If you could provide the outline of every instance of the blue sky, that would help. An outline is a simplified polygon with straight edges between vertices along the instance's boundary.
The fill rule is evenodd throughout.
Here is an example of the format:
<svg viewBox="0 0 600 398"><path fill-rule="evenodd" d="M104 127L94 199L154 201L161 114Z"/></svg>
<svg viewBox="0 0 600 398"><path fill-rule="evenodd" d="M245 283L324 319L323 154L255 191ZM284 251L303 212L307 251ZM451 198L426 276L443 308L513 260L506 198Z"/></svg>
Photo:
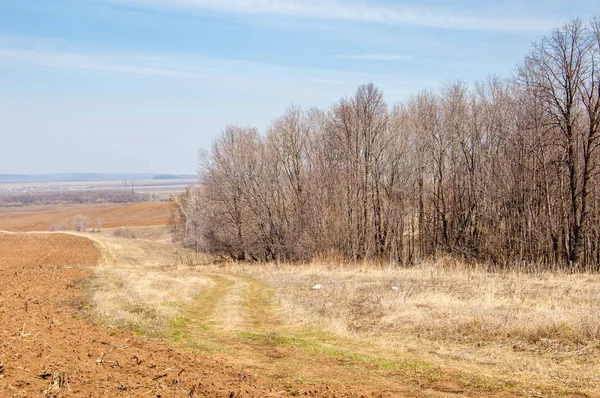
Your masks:
<svg viewBox="0 0 600 398"><path fill-rule="evenodd" d="M109 172L150 172L195 173L197 149L206 148L228 123L254 125L262 129L290 105L326 107L354 91L359 84L373 82L383 90L389 103L400 101L422 89L435 88L446 81L460 79L470 82L491 75L508 76L534 42L574 15L587 19L598 9L595 0L558 1L509 1L269 0L0 0L0 173Z"/></svg>

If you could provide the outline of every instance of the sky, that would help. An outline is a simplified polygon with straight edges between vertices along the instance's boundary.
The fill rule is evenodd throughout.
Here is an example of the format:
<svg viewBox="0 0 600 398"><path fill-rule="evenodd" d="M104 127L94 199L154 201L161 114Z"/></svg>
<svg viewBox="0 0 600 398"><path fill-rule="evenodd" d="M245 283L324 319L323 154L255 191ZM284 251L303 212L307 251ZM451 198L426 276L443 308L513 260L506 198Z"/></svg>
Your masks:
<svg viewBox="0 0 600 398"><path fill-rule="evenodd" d="M0 0L0 174L66 173L71 172L196 174L198 149L207 148L228 124L251 125L263 130L290 105L325 108L354 93L358 85L371 82L383 90L387 103L399 102L424 89L435 89L445 82L459 79L470 82L492 75L509 76L530 48L531 44L574 16L588 20L597 9L596 0L515 0L497 1L459 0L453 1L325 0Z"/></svg>

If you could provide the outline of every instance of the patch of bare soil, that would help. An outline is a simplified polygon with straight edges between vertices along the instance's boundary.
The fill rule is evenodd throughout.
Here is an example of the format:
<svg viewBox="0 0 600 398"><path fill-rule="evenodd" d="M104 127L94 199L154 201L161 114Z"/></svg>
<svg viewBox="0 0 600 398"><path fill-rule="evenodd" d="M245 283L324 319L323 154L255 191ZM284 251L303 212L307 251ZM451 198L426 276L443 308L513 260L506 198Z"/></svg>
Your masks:
<svg viewBox="0 0 600 398"><path fill-rule="evenodd" d="M195 397L253 397L307 395L318 397L398 396L394 393L347 386L342 383L306 383L289 388L286 381L276 381L257 375L250 369L213 357L206 357L172 347L163 342L141 338L129 332L118 331L89 323L82 316L80 282L91 275L86 266L96 264L99 254L91 242L84 238L63 234L0 234L0 396L15 397L42 396L50 397L67 396L143 396L166 397L180 396Z"/></svg>
<svg viewBox="0 0 600 398"><path fill-rule="evenodd" d="M99 258L99 253L91 240L85 238L62 233L50 234L10 234L0 233L0 257L3 267L48 269L50 267L66 267L80 265L95 265Z"/></svg>

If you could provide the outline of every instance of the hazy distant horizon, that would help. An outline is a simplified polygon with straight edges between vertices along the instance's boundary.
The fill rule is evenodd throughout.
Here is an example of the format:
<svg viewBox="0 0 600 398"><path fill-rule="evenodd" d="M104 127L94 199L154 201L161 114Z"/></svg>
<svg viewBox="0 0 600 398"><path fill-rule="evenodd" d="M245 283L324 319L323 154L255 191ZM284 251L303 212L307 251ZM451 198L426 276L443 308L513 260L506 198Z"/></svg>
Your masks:
<svg viewBox="0 0 600 398"><path fill-rule="evenodd" d="M191 173L186 174L172 173L79 173L41 173L23 174L17 173L13 174L5 173L0 173L0 184L20 183L31 182L72 182L117 181L125 179L134 180L151 180L155 177L164 176L175 176L179 179L195 179L197 176Z"/></svg>

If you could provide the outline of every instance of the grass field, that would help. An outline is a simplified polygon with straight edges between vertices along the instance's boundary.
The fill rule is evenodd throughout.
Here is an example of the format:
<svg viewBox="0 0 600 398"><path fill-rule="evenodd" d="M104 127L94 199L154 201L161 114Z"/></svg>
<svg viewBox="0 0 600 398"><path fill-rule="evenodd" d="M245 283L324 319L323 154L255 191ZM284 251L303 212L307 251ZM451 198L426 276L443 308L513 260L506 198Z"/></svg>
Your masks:
<svg viewBox="0 0 600 398"><path fill-rule="evenodd" d="M600 276L557 273L524 274L516 272L495 273L469 268L458 262L444 260L408 269L395 268L379 269L369 266L345 266L317 263L302 266L267 264L257 266L245 264L230 264L225 270L254 277L273 289L279 316L287 321L375 345L391 352L402 352L416 360L423 360L453 369L491 377L497 380L535 380L544 384L579 388L600 393ZM310 287L321 283L325 288L314 292Z"/></svg>
<svg viewBox="0 0 600 398"><path fill-rule="evenodd" d="M118 204L92 204L56 206L34 206L10 208L0 208L0 230L19 232L28 231L48 231L52 225L63 223L68 230L75 216L82 215L89 218L89 228L96 228L97 219L102 219L102 228L108 228L134 226L166 225L170 217L170 204L166 202L157 202L155 203Z"/></svg>

